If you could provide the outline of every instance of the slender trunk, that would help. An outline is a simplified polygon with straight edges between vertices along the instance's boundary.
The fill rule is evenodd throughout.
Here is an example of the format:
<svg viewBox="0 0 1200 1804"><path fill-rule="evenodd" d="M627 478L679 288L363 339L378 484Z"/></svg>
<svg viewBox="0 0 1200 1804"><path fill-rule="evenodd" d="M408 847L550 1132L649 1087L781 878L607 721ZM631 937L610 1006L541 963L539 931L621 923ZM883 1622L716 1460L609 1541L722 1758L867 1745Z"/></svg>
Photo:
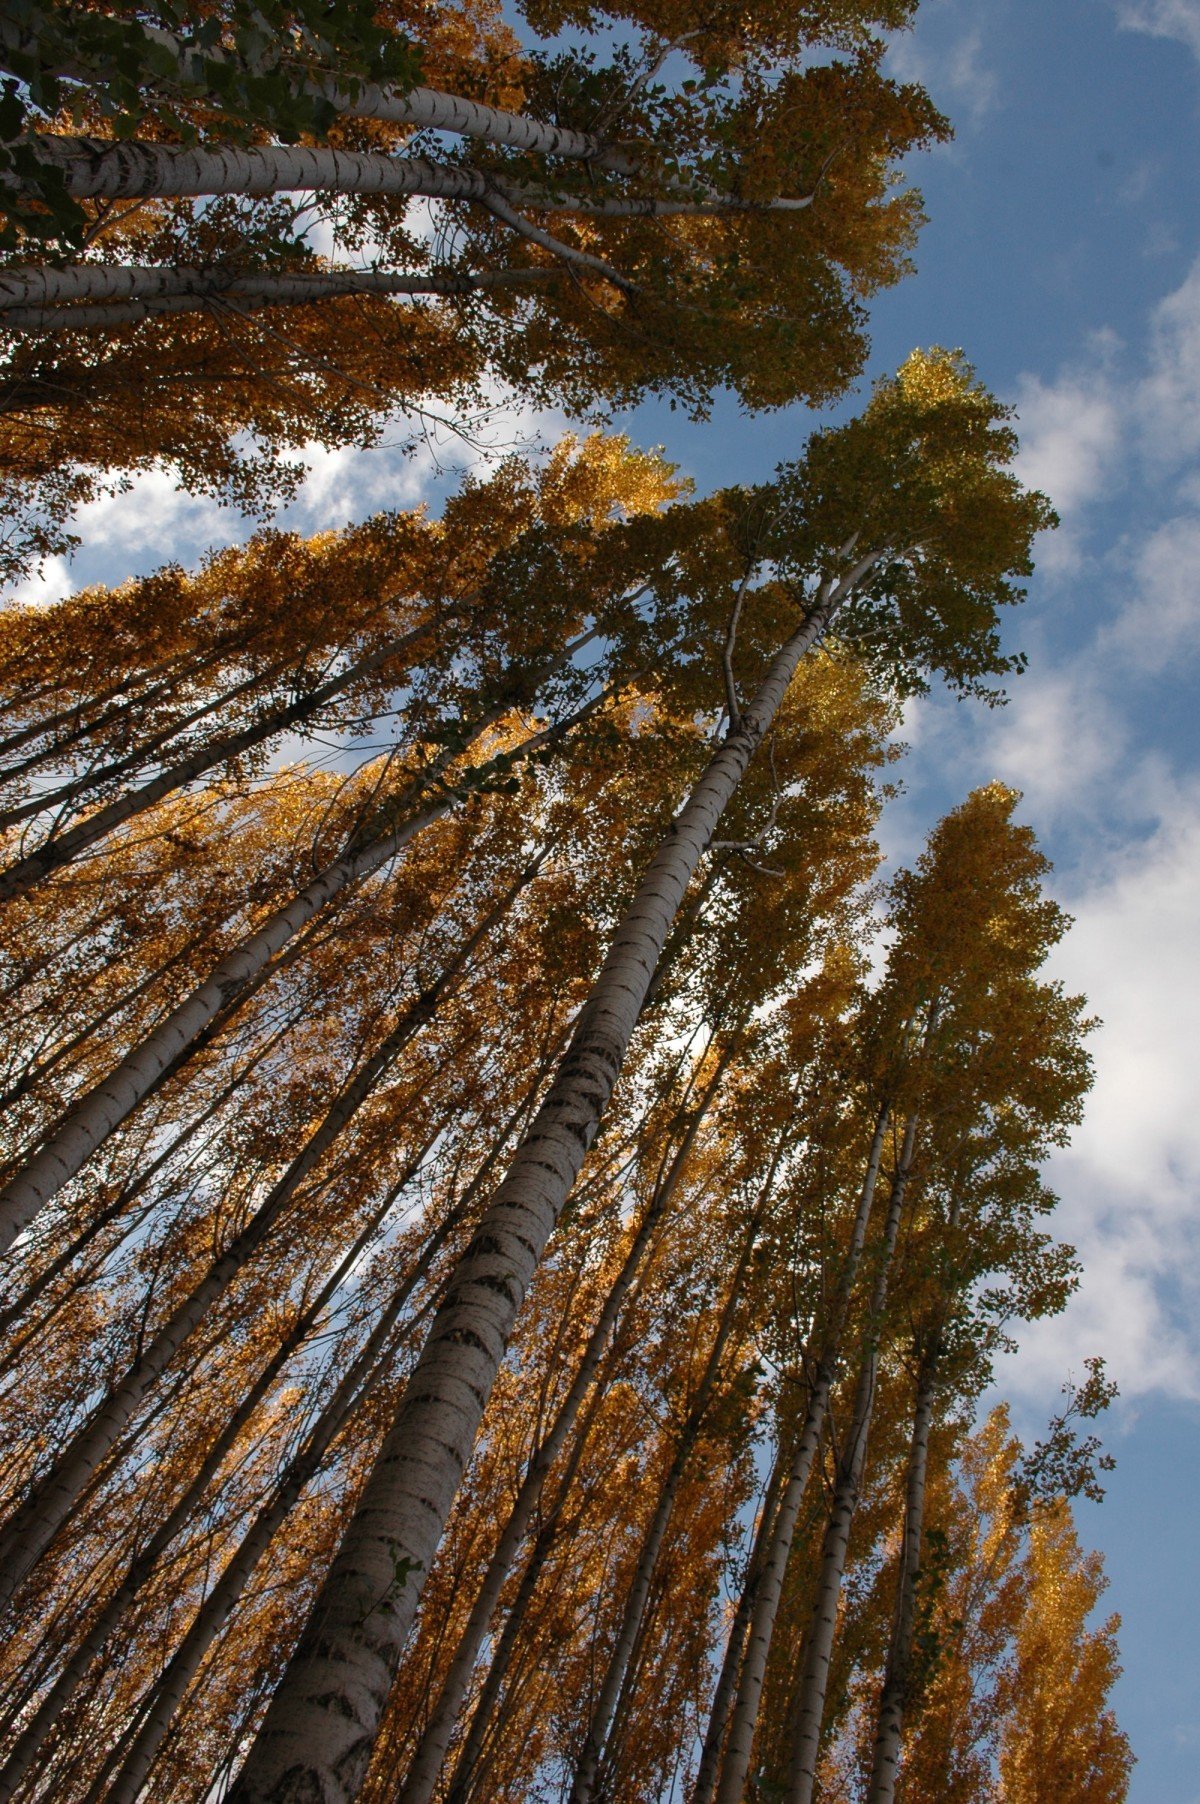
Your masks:
<svg viewBox="0 0 1200 1804"><path fill-rule="evenodd" d="M490 1738L493 1742L502 1713L496 1708L509 1676L520 1635L547 1560L557 1538L560 1517L587 1447L592 1428L604 1400L606 1371L590 1396L549 1508L545 1510L500 1635L495 1642L488 1668L468 1724L445 1795L445 1804L464 1804L473 1791L489 1755L484 1752ZM610 1352L608 1367L615 1363L615 1348Z"/></svg>
<svg viewBox="0 0 1200 1804"><path fill-rule="evenodd" d="M198 1669L276 1535L318 1469L336 1435L350 1413L389 1367L393 1352L386 1347L408 1298L403 1289L388 1305L357 1357L351 1364L268 1502L259 1510L156 1685L149 1710L105 1796L107 1804L135 1804L151 1766Z"/></svg>
<svg viewBox="0 0 1200 1804"><path fill-rule="evenodd" d="M745 1656L730 1717L728 1737L716 1796L718 1804L743 1804L767 1663L792 1542L811 1471L823 1435L830 1395L840 1361L840 1344L861 1257L883 1154L890 1109L886 1101L879 1109L848 1248L839 1277L830 1314L822 1332L803 1422L792 1456L785 1488L771 1524L764 1519L752 1558L758 1572Z"/></svg>
<svg viewBox="0 0 1200 1804"><path fill-rule="evenodd" d="M131 989L117 995L112 1002L86 1022L86 1026L58 1045L55 1050L37 1063L27 1066L20 1077L0 1097L0 1109L7 1109L30 1092L59 1065L95 1037L104 1026L123 1010L137 1002L156 984L191 956L208 936L208 929L202 929L189 936L185 944L149 972Z"/></svg>
<svg viewBox="0 0 1200 1804"><path fill-rule="evenodd" d="M598 135L553 125L534 116L504 110L451 93L421 86L404 89L361 82L348 91L332 79L299 82L299 91L325 98L338 113L351 117L476 138L486 142L551 157L584 160L600 167L635 172L636 167ZM141 26L143 38L176 59L182 77L189 85L207 89L211 81L211 64L226 61L225 52L206 45L202 51L173 32L151 26ZM17 22L0 21L0 44L13 51L37 54L41 46ZM91 79L91 69L66 59L54 66L53 73L86 81Z"/></svg>
<svg viewBox="0 0 1200 1804"><path fill-rule="evenodd" d="M674 1512L679 1488L709 1409L734 1321L742 1300L742 1287L761 1220L761 1209L754 1213L729 1287L701 1380L687 1413L654 1512L645 1531L616 1636L580 1753L577 1758L569 1804L592 1804L602 1767L611 1757L610 1730L644 1620L652 1581Z"/></svg>
<svg viewBox="0 0 1200 1804"><path fill-rule="evenodd" d="M706 198L567 195L558 190L509 182L487 171L385 153L296 146L241 147L226 145L179 146L134 138L120 141L44 133L31 140L40 158L60 173L67 192L75 198L120 199L205 197L232 194L259 196L296 192L406 196L526 205L541 211L617 217L668 217L806 210L812 203L812 195L746 200L726 194Z"/></svg>
<svg viewBox="0 0 1200 1804"><path fill-rule="evenodd" d="M814 1790L827 1683L850 1533L858 1501L875 1390L876 1360L870 1355L864 1358L856 1390L854 1410L838 1467L830 1514L823 1542L816 1595L803 1649L801 1678L791 1753L787 1804L810 1803Z"/></svg>
<svg viewBox="0 0 1200 1804"><path fill-rule="evenodd" d="M731 1040L722 1055L667 1171L658 1185L590 1335L576 1374L551 1426L531 1455L522 1483L487 1568L435 1704L399 1794L398 1804L427 1804L435 1788L456 1723L466 1697L479 1652L514 1561L530 1525L548 1475L563 1449L591 1386L618 1315L674 1195L704 1119L715 1098L737 1044Z"/></svg>
<svg viewBox="0 0 1200 1804"><path fill-rule="evenodd" d="M95 279L70 284L76 288L129 297L5 306L0 301L0 321L7 330L103 329L147 319L206 311L248 313L276 306L299 306L350 295L430 295L462 299L474 293L538 286L558 278L562 270L552 265L503 270L422 275L376 270L324 270L292 275L244 275L235 270L211 271L87 265L76 271L31 271L30 286L52 286L56 275L77 275ZM49 277L48 284L31 279Z"/></svg>
<svg viewBox="0 0 1200 1804"><path fill-rule="evenodd" d="M0 1194L0 1251L5 1250L148 1094L169 1067L222 1008L279 953L297 931L344 889L380 868L425 826L446 815L452 805L449 799L426 810L386 836L336 859L219 963L211 975L120 1063L107 1079L78 1103L60 1122L37 1153Z"/></svg>
<svg viewBox="0 0 1200 1804"><path fill-rule="evenodd" d="M364 1778L374 1739L420 1595L511 1334L513 1322L610 1098L672 922L725 808L771 722L805 653L821 638L838 606L881 554L858 563L840 582L828 578L808 619L777 654L740 727L718 749L649 866L580 1017L560 1069L474 1240L457 1266L381 1453L305 1630L231 1795L230 1804L262 1804L300 1795L302 1785L332 1804L354 1797Z"/></svg>
<svg viewBox="0 0 1200 1804"><path fill-rule="evenodd" d="M850 1534L858 1501L877 1384L879 1355L890 1273L915 1144L917 1117L910 1115L893 1182L871 1297L862 1359L850 1429L838 1465L834 1497L823 1546L817 1595L804 1643L800 1682L791 1743L787 1804L811 1804L815 1786L828 1677Z"/></svg>
<svg viewBox="0 0 1200 1804"><path fill-rule="evenodd" d="M712 1804L720 1770L721 1756L737 1692L744 1653L760 1577L760 1561L772 1543L775 1518L791 1465L781 1445L772 1465L747 1564L747 1568L723 1653L722 1662L710 1709L695 1785L691 1797L691 1804Z"/></svg>
<svg viewBox="0 0 1200 1804"><path fill-rule="evenodd" d="M23 1319L56 1277L146 1190L163 1167L222 1109L291 1030L298 1018L293 1016L285 1020L257 1050L249 1060L228 1079L197 1117L187 1123L148 1164L143 1166L136 1177L122 1184L110 1202L79 1231L0 1313L0 1335ZM123 1234L92 1268L83 1281L88 1281L123 1238ZM0 1370L6 1369L19 1349L6 1349ZM42 1318L35 1331L42 1332L60 1305L56 1303L54 1311ZM145 1207L125 1231L131 1233L145 1216Z"/></svg>
<svg viewBox="0 0 1200 1804"><path fill-rule="evenodd" d="M272 975L274 956L331 900L381 867L425 827L444 817L489 767L468 774L440 800L382 836L345 851L218 965L208 979L122 1061L110 1077L72 1108L39 1149L0 1194L0 1251L1 1255L116 1127L170 1075L174 1075L223 1011L231 1014L252 988ZM445 749L400 800L381 811L391 816L437 780L448 765L510 710L506 700L488 711L473 726L457 753ZM608 697L615 685L609 685L572 715L528 737L510 758L524 760L548 746L557 744Z"/></svg>
<svg viewBox="0 0 1200 1804"><path fill-rule="evenodd" d="M373 650L316 688L286 704L276 706L245 727L217 737L136 789L127 791L0 873L0 902L21 895L131 819L143 813L208 772L279 735L312 716L359 680L377 671L435 629L429 621ZM14 820L60 802L70 803L102 781L128 771L144 761L145 753L141 748L106 766L98 773L83 775L46 798L36 798L9 817Z"/></svg>
<svg viewBox="0 0 1200 1804"><path fill-rule="evenodd" d="M892 1804L898 1776L905 1714L910 1695L917 1589L920 1573L929 1442L936 1391L936 1343L920 1364L906 1477L905 1521L897 1577L896 1602L880 1704L867 1804Z"/></svg>
<svg viewBox="0 0 1200 1804"><path fill-rule="evenodd" d="M24 1729L0 1772L0 1804L6 1804L30 1767L48 1733L76 1693L92 1663L156 1569L169 1546L197 1509L210 1485L289 1360L309 1336L402 1193L419 1170L440 1130L436 1128L375 1210L325 1282L305 1306L207 1453L199 1468L161 1523L132 1559L121 1580L85 1632L55 1682ZM427 1275L435 1258L465 1212L466 1202L446 1216L405 1278L398 1295L403 1305Z"/></svg>
<svg viewBox="0 0 1200 1804"><path fill-rule="evenodd" d="M65 739L33 756L38 764L129 711L142 708L213 659L215 651L210 647L200 654L175 653L104 688L0 738L0 756L7 757L39 737L69 726ZM8 680L26 709L44 697L58 697L62 686L56 681L35 692L23 689L19 678ZM33 765L0 766L0 780L8 784ZM86 709L106 709L97 720L84 723L81 717ZM150 678L152 688L129 699L129 691ZM12 707L0 708L0 714L12 713ZM81 686L80 672L75 673L76 686Z"/></svg>
<svg viewBox="0 0 1200 1804"><path fill-rule="evenodd" d="M176 720L161 726L129 751L110 758L107 763L93 766L59 784L58 788L40 792L0 812L0 830L8 829L51 809L67 807L90 791L101 787L149 762L153 755L175 738L256 689L266 688L284 672L286 665L278 665L273 669L254 672L220 694L208 695Z"/></svg>
<svg viewBox="0 0 1200 1804"><path fill-rule="evenodd" d="M400 1054L462 980L474 952L534 876L539 865L528 867L483 917L434 984L407 1006L382 1044L344 1087L299 1155L290 1164L248 1226L234 1240L146 1346L0 1534L0 1605L4 1604L41 1557L156 1380L274 1228L298 1189L355 1115Z"/></svg>

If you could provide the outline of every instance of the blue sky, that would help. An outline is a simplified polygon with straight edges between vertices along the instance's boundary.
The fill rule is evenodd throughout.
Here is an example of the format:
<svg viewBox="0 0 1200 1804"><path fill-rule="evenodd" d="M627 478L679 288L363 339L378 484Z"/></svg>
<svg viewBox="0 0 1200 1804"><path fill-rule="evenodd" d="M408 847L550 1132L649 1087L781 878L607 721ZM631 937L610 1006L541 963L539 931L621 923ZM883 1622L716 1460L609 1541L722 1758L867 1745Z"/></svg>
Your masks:
<svg viewBox="0 0 1200 1804"><path fill-rule="evenodd" d="M909 713L906 793L884 822L889 855L908 859L935 818L976 783L1000 776L1024 791L1023 811L1056 863L1056 891L1077 919L1057 971L1105 1020L1095 1044L1100 1076L1083 1128L1051 1173L1063 1199L1061 1227L1083 1253L1086 1281L1067 1315L1034 1331L1002 1379L1027 1433L1046 1421L1064 1377L1101 1352L1123 1392L1105 1432L1119 1462L1104 1505L1081 1510L1082 1534L1106 1553L1111 1603L1124 1617L1118 1710L1139 1758L1131 1794L1136 1804L1200 1804L1200 1565L1193 1500L1200 1469L1200 1147L1195 1130L1200 1009L1196 936L1200 882L1200 717L1194 700L1200 643L1200 0L922 0L918 29L894 48L897 71L924 81L957 125L957 141L914 165L929 211L917 276L873 305L873 371L892 369L915 344L962 346L990 385L1019 409L1024 473L1056 501L1063 529L1043 546L1029 603L1012 634L1032 663L999 714L931 698ZM236 522L155 475L85 513L87 552L72 572L51 568L44 595L89 578L117 578L235 535ZM763 474L800 445L813 420L801 411L751 421L722 405L707 429L650 406L621 423L642 443L664 442L702 487ZM310 529L418 498L434 477L429 450L404 463L385 453L316 455L294 523Z"/></svg>

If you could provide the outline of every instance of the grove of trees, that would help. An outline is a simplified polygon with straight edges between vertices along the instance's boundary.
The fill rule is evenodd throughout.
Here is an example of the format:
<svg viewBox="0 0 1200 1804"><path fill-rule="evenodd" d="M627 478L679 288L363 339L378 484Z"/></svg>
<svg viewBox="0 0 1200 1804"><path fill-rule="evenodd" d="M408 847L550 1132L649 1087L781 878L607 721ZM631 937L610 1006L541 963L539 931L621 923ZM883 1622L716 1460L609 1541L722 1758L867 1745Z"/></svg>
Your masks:
<svg viewBox="0 0 1200 1804"><path fill-rule="evenodd" d="M241 538L199 560L0 609L0 1419L0 1799L92 1804L521 1804L811 1804L1118 1804L1133 1760L1111 1706L1118 1624L1095 1614L1105 1581L1071 1516L1108 1462L1086 1425L1113 1395L1099 1360L1072 1381L1045 1439L1025 1449L989 1388L1021 1325L1061 1310L1079 1279L1043 1168L1079 1119L1091 1079L1088 1005L1047 974L1067 925L1017 793L995 782L959 797L905 869L884 873L875 834L897 777L901 708L936 684L990 707L1025 666L1010 627L1050 505L1018 480L1013 419L958 350L917 349L839 424L812 424L770 479L698 494L669 461L614 432L611 410L656 395L702 419L721 391L753 409L844 398L865 364L868 299L908 271L922 212L904 160L950 131L924 92L889 78L883 52L915 0L623 0L609 4L294 0L13 0L0 21L0 451L6 584L71 546L80 503L156 467L254 518ZM368 447L438 417L465 435L498 393L566 410L578 429L549 448L484 463L445 502L303 537L274 523L312 445Z"/></svg>

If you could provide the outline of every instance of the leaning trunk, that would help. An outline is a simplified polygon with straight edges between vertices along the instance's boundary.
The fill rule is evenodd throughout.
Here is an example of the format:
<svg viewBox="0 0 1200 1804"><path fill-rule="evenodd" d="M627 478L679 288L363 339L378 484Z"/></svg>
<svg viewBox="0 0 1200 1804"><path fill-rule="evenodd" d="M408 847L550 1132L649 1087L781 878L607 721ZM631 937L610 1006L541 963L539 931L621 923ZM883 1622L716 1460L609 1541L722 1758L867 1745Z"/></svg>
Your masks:
<svg viewBox="0 0 1200 1804"><path fill-rule="evenodd" d="M654 1574L673 1515L679 1488L717 1384L722 1361L742 1295L742 1287L761 1217L756 1211L733 1277L702 1378L684 1423L652 1517L645 1532L616 1637L577 1762L569 1804L593 1804L602 1767L613 1758L608 1744L614 1716L629 1674L636 1644L640 1638Z"/></svg>
<svg viewBox="0 0 1200 1804"><path fill-rule="evenodd" d="M190 1627L155 1688L150 1708L105 1796L106 1804L135 1804L154 1759L200 1665L283 1523L316 1473L336 1434L355 1404L370 1390L372 1382L386 1370L393 1356L386 1346L408 1298L403 1289L389 1304L356 1359L351 1364L269 1502L260 1509Z"/></svg>
<svg viewBox="0 0 1200 1804"><path fill-rule="evenodd" d="M744 1659L730 1721L716 1804L743 1804L769 1651L792 1543L812 1467L822 1438L830 1396L840 1359L840 1344L873 1203L883 1153L890 1110L886 1101L879 1109L846 1257L843 1263L829 1321L825 1325L804 1419L791 1460L786 1486L774 1516L760 1525L759 1540L752 1557L757 1577Z"/></svg>
<svg viewBox="0 0 1200 1804"><path fill-rule="evenodd" d="M128 790L0 873L0 902L25 894L47 876L66 865L128 821L144 813L199 778L306 721L363 678L376 672L434 629L431 622L388 641L314 689L285 704L278 705L242 729L217 736L137 788ZM107 776L119 775L145 761L145 750L139 749L99 773L83 776L45 798L35 798L11 817L17 819L50 806L69 803L84 796Z"/></svg>
<svg viewBox="0 0 1200 1804"><path fill-rule="evenodd" d="M536 872L536 866L527 869L483 918L433 986L415 999L397 1021L385 1041L345 1086L302 1151L279 1180L249 1225L212 1265L204 1278L175 1310L122 1379L68 1445L59 1461L15 1514L0 1540L0 1604L7 1602L16 1587L38 1562L155 1382L276 1225L294 1195L405 1048L457 986L476 949Z"/></svg>
<svg viewBox="0 0 1200 1804"><path fill-rule="evenodd" d="M713 758L665 838L622 921L557 1075L478 1232L452 1277L423 1352L327 1580L230 1798L232 1804L260 1804L299 1795L302 1787L334 1804L352 1798L361 1786L404 1643L523 1298L606 1109L674 917L717 824L776 713L804 654L819 641L843 598L878 560L878 554L861 560L840 583L828 579L809 618L776 656L753 702Z"/></svg>
<svg viewBox="0 0 1200 1804"><path fill-rule="evenodd" d="M427 1804L436 1786L455 1725L468 1692L478 1654L512 1566L535 1513L548 1474L561 1453L591 1387L615 1322L674 1194L703 1121L717 1093L735 1048L732 1043L722 1056L665 1175L659 1183L589 1337L579 1367L551 1427L534 1452L458 1642L439 1695L401 1790L399 1804Z"/></svg>
<svg viewBox="0 0 1200 1804"><path fill-rule="evenodd" d="M891 1264L895 1249L914 1149L917 1117L909 1117L900 1159L895 1173L870 1302L863 1356L850 1428L838 1467L835 1492L822 1552L818 1590L803 1649L802 1671L792 1738L787 1804L811 1804L815 1782L829 1668L850 1533L858 1501L877 1384L879 1355Z"/></svg>
<svg viewBox="0 0 1200 1804"><path fill-rule="evenodd" d="M897 1578L896 1604L880 1706L867 1804L892 1804L899 1770L905 1713L910 1694L917 1593L920 1571L929 1441L936 1389L936 1349L929 1351L920 1368L906 1478L905 1522Z"/></svg>

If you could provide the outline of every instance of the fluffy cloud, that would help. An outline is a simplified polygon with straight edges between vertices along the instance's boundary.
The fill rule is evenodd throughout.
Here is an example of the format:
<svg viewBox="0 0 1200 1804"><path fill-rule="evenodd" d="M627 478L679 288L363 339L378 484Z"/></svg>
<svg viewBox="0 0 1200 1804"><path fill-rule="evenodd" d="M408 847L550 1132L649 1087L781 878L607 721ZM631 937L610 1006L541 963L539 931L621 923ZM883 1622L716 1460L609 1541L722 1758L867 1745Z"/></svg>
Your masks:
<svg viewBox="0 0 1200 1804"><path fill-rule="evenodd" d="M995 105L998 88L996 76L985 60L982 29L977 26L961 32L948 9L935 3L922 9L915 28L893 37L889 49L889 72L898 80L917 82L928 88L935 102L954 115L959 122L979 123Z"/></svg>
<svg viewBox="0 0 1200 1804"><path fill-rule="evenodd" d="M1057 956L1056 972L1073 992L1083 991L1104 1022L1094 1041L1098 1077L1072 1148L1054 1161L1049 1175L1062 1196L1060 1230L1080 1248L1085 1274L1082 1290L1063 1316L1027 1332L1020 1358L1006 1376L1023 1390L1043 1392L1091 1353L1103 1351L1129 1399L1157 1391L1191 1399L1200 1397L1200 1228L1195 1202L1200 1185L1200 1154L1195 1135L1195 1047L1200 1036L1200 995L1189 977L1195 962L1195 899L1200 890L1200 784L1173 792L1172 804L1150 837L1128 843L1092 881L1066 899L1076 923Z"/></svg>
<svg viewBox="0 0 1200 1804"><path fill-rule="evenodd" d="M1200 0L1128 0L1118 8L1121 23L1127 28L1182 41L1187 44L1200 56Z"/></svg>

